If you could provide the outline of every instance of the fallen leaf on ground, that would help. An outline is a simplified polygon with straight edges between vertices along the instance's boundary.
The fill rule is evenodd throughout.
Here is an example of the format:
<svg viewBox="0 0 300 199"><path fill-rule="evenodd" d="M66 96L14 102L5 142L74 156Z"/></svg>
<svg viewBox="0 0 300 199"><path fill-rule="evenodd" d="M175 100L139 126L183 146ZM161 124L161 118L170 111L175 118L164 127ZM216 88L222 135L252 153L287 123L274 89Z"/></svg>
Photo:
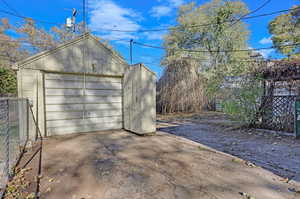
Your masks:
<svg viewBox="0 0 300 199"><path fill-rule="evenodd" d="M26 199L34 199L35 197L35 193L29 193L31 194L27 195Z"/></svg>
<svg viewBox="0 0 300 199"><path fill-rule="evenodd" d="M240 159L236 158L234 158L233 157L232 162L239 163L243 163L244 161Z"/></svg>
<svg viewBox="0 0 300 199"><path fill-rule="evenodd" d="M291 180L288 178L280 178L279 180L283 182L287 183Z"/></svg>
<svg viewBox="0 0 300 199"><path fill-rule="evenodd" d="M290 188L287 189L291 192L293 192L299 194L300 194L300 189Z"/></svg>
<svg viewBox="0 0 300 199"><path fill-rule="evenodd" d="M49 187L46 189L46 193L50 192L52 190L51 187Z"/></svg>
<svg viewBox="0 0 300 199"><path fill-rule="evenodd" d="M252 196L247 193L243 192L239 192L239 194L243 196L247 199L254 199L256 198Z"/></svg>
<svg viewBox="0 0 300 199"><path fill-rule="evenodd" d="M245 164L250 167L256 167L256 165L248 161L246 161Z"/></svg>
<svg viewBox="0 0 300 199"><path fill-rule="evenodd" d="M54 178L51 178L47 181L52 182L54 181Z"/></svg>

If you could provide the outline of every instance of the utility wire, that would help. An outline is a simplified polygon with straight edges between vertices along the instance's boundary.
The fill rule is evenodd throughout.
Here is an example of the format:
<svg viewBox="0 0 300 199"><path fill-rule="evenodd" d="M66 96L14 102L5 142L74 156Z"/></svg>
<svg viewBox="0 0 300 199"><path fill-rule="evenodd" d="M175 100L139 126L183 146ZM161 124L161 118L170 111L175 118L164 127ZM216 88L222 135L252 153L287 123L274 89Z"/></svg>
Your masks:
<svg viewBox="0 0 300 199"><path fill-rule="evenodd" d="M38 20L30 17L25 16L10 12L11 11L1 10L0 9L0 13L2 13L13 16L20 18L27 19L31 19L31 20L39 23L50 24L57 25L61 25L61 23L46 21L42 20Z"/></svg>
<svg viewBox="0 0 300 199"><path fill-rule="evenodd" d="M231 62L228 63L235 63L233 62L242 63L257 63L272 62L276 62L276 60L268 60L264 59L262 60L258 60L247 58L249 59L242 59L234 60ZM188 59L189 61L189 59L199 61L207 62L212 61L208 59L204 59L193 57L184 57L184 59ZM151 65L156 65L158 66L162 64L158 61L157 62L155 61L146 62L140 61L142 62L138 62L136 63L141 63ZM129 61L128 59L127 61Z"/></svg>
<svg viewBox="0 0 300 199"><path fill-rule="evenodd" d="M0 40L0 43L33 43L26 40Z"/></svg>
<svg viewBox="0 0 300 199"><path fill-rule="evenodd" d="M17 15L21 15L18 11L8 4L6 0L1 0L6 6L6 7L12 11Z"/></svg>
<svg viewBox="0 0 300 199"><path fill-rule="evenodd" d="M300 43L290 44L283 45L277 46L266 47L260 48L250 49L246 49L228 50L213 50L209 51L205 50L198 50L180 49L174 49L166 48L159 46L154 46L149 44L139 43L141 42L136 42L134 41L133 43L138 45L147 47L152 48L164 50L184 51L187 52L199 52L208 53L217 52L215 53L222 52L235 52L252 51L261 50L277 48L286 47L288 47L300 45Z"/></svg>
<svg viewBox="0 0 300 199"><path fill-rule="evenodd" d="M44 44L46 42L31 42L27 40L5 40L1 39L3 40L0 39L0 44L3 43L20 43L33 44L31 45L36 44L36 45L40 44ZM128 40L122 39L113 39L109 40L102 40L105 41L111 42L124 41L129 42Z"/></svg>
<svg viewBox="0 0 300 199"><path fill-rule="evenodd" d="M285 12L296 10L300 9L300 7L296 7L298 8L294 8L276 11L268 13L258 14L260 15L247 16L237 19L226 20L220 23L213 23L199 24L184 26L187 28L192 28L206 26L222 24L229 22L234 22L238 20L243 20L256 18L269 16ZM134 30L130 30L112 29L108 29L102 28L98 30L102 31L121 32L135 33L148 32L153 32L166 31L171 30L182 29L182 27L168 27L166 28L148 29ZM95 30L94 32L96 32Z"/></svg>
<svg viewBox="0 0 300 199"><path fill-rule="evenodd" d="M99 29L102 31L121 32L130 32L134 33L145 32L151 32L164 31L171 30L182 29L182 27L166 27L168 28L149 29L134 30L130 30L110 29ZM13 16L25 19L30 19L36 22L40 23L56 25L61 25L62 23L47 21L35 19L31 17L24 16L19 14L4 10L0 10L0 13L2 13ZM268 13L260 14L261 15L247 16L243 17L237 20L249 19L257 18L262 17L273 15L285 12L296 10L300 9L299 6L298 8L294 8L290 9L276 11ZM213 25L220 24L220 23L208 23L206 24L199 24L187 26L185 27L195 27L208 26ZM235 22L236 20L226 20L222 22L221 23L221 24L224 23L231 22Z"/></svg>
<svg viewBox="0 0 300 199"><path fill-rule="evenodd" d="M246 13L248 14L243 15L239 18L232 24L228 27L228 28L233 26L237 23L242 19L249 15L254 13L260 10L265 7L265 6L271 2L271 0L268 0L266 1L260 6L254 10L250 12Z"/></svg>

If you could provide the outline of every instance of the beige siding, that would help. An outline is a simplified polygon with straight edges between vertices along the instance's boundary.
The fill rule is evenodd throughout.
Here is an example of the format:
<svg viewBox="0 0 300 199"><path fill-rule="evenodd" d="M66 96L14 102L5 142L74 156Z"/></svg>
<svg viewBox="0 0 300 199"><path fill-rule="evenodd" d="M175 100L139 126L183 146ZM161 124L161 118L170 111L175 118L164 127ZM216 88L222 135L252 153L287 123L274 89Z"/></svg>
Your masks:
<svg viewBox="0 0 300 199"><path fill-rule="evenodd" d="M141 103L141 110L143 114L143 115L141 123L141 127L142 131L147 132L155 132L156 130L156 77L154 74L144 67L141 67L141 77L142 87L140 91L141 93L140 95L142 96Z"/></svg>
<svg viewBox="0 0 300 199"><path fill-rule="evenodd" d="M110 75L119 75L123 76L127 66L124 61L123 61L115 55L113 54L100 43L95 41L94 39L90 38L87 42L88 50L87 48L88 57L87 62L88 66L87 69L87 73L94 73Z"/></svg>
<svg viewBox="0 0 300 199"><path fill-rule="evenodd" d="M156 121L155 96L155 75L140 65L135 65L130 68L130 70L126 71L124 78L124 128L133 132L140 134L145 134L155 132L156 128L155 126Z"/></svg>
<svg viewBox="0 0 300 199"><path fill-rule="evenodd" d="M122 125L122 82L121 78L116 77L114 78L101 77L82 75L58 74L46 73L45 77L46 113L46 117L47 135L54 135L70 133L85 132L100 130L116 129L120 129Z"/></svg>
<svg viewBox="0 0 300 199"><path fill-rule="evenodd" d="M140 132L141 116L138 112L140 107L140 97L141 97L137 91L138 91L141 84L140 79L139 71L137 67L132 67L127 71L126 72L124 78L124 89L123 87L124 93L124 128L130 131L135 132Z"/></svg>
<svg viewBox="0 0 300 199"><path fill-rule="evenodd" d="M123 59L116 55L114 53L99 42L95 40L92 36L87 36L80 39L38 56L36 59L29 60L21 65L24 68L29 68L41 70L46 71L58 72L73 73L84 73L97 75L110 76L123 76L127 66Z"/></svg>
<svg viewBox="0 0 300 199"><path fill-rule="evenodd" d="M61 135L75 133L88 132L105 130L118 129L122 129L122 122L118 122L120 123L96 123L92 125L88 124L89 125L79 125L63 127L52 127L47 129L51 132L56 132L52 135Z"/></svg>
<svg viewBox="0 0 300 199"><path fill-rule="evenodd" d="M30 140L34 140L37 134L37 131L36 126L34 123L34 119L36 120L38 124L42 134L45 132L44 119L44 108L43 77L43 73L40 71L28 69L21 69L17 72L18 80L18 97L22 98L26 98L29 99L29 104L31 104L33 112L33 116L29 110L29 138Z"/></svg>
<svg viewBox="0 0 300 199"><path fill-rule="evenodd" d="M63 120L53 120L47 121L47 126L48 128L61 127L70 127L74 126L91 125L98 124L113 123L118 123L122 122L122 117L120 116L110 116L108 117L99 117L95 118L77 119L68 119L67 121ZM100 122L101 120L101 123Z"/></svg>

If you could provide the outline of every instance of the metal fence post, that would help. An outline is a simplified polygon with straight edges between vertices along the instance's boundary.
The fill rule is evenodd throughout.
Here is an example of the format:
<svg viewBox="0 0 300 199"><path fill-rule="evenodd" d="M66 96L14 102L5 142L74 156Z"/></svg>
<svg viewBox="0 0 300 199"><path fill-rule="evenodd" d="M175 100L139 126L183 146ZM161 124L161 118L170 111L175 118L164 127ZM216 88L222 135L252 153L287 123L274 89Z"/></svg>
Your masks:
<svg viewBox="0 0 300 199"><path fill-rule="evenodd" d="M5 137L6 149L5 148L6 154L5 167L6 177L9 178L10 174L10 163L9 165L10 159L10 148L9 144L10 146L9 140L10 142L9 137L9 101L8 99L4 101L6 101L6 107L5 105L6 111L5 126L6 126L4 130Z"/></svg>

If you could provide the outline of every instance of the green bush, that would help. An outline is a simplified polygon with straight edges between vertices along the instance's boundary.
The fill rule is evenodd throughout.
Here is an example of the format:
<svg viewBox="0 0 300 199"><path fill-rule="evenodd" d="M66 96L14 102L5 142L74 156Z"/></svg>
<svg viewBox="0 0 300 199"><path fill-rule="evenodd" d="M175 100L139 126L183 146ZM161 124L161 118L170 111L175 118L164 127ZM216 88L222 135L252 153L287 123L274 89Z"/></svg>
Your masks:
<svg viewBox="0 0 300 199"><path fill-rule="evenodd" d="M248 126L254 126L258 121L258 116L260 111L260 100L263 93L263 88L261 87L261 83L260 78L254 77L245 77L240 83L238 88L234 88L228 96L221 104L224 112L231 116L234 119L243 123Z"/></svg>
<svg viewBox="0 0 300 199"><path fill-rule="evenodd" d="M16 94L17 92L17 80L15 72L10 69L4 68L0 68L0 95L7 94Z"/></svg>

